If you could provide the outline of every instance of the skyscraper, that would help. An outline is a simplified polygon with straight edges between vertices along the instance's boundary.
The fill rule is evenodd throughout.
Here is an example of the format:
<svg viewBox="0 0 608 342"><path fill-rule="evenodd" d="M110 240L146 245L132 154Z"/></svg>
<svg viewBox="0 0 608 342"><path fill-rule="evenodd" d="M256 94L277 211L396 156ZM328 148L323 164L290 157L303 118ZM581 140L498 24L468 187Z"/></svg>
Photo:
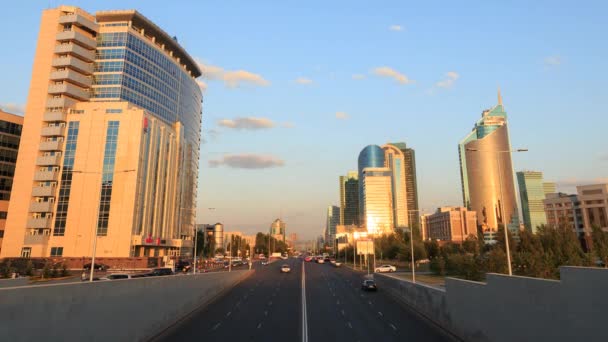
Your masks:
<svg viewBox="0 0 608 342"><path fill-rule="evenodd" d="M391 172L393 215L393 220L395 227L409 227L409 217L411 213L408 208L407 195L408 190L407 186L405 170L405 158L401 150L392 144L387 144L382 146L385 153L385 167L389 168Z"/></svg>
<svg viewBox="0 0 608 342"><path fill-rule="evenodd" d="M376 167L368 167L363 170L362 185L363 183L364 221L367 232L374 234L391 234L394 230L394 219L392 185L392 173L391 169L384 167L374 168Z"/></svg>
<svg viewBox="0 0 608 342"><path fill-rule="evenodd" d="M357 171L349 171L347 175L339 177L340 185L340 225L359 225L359 183Z"/></svg>
<svg viewBox="0 0 608 342"><path fill-rule="evenodd" d="M383 168L385 165L384 150L380 146L376 145L367 145L360 153L358 159L358 176L359 182L358 186L359 206L359 223L362 225L366 225L365 216L364 187L363 186L363 173L364 169L369 167L376 168Z"/></svg>
<svg viewBox="0 0 608 342"><path fill-rule="evenodd" d="M21 135L23 122L23 117L5 112L0 109L0 201L0 251L1 251L4 233L13 183Z"/></svg>
<svg viewBox="0 0 608 342"><path fill-rule="evenodd" d="M507 116L502 103L502 98L498 92L498 104L489 110L484 110L481 119L477 121L472 131L459 143L460 166L464 207L477 212L478 226L484 230L496 230L499 224L505 223L511 230L517 230L519 226L518 212L516 201L514 181L507 121Z"/></svg>
<svg viewBox="0 0 608 342"><path fill-rule="evenodd" d="M390 145L394 146L403 152L404 160L406 191L407 207L410 212L408 215L408 220L411 220L414 226L419 227L420 222L420 218L418 198L417 180L416 169L415 153L414 149L410 148L403 142L399 142L395 143L390 143Z"/></svg>
<svg viewBox="0 0 608 342"><path fill-rule="evenodd" d="M285 242L286 226L285 222L278 218L271 224L270 228L271 234L275 239Z"/></svg>
<svg viewBox="0 0 608 342"><path fill-rule="evenodd" d="M331 246L333 247L334 242L336 234L336 228L340 223L340 207L332 205L331 204L328 208L327 212L325 241Z"/></svg>
<svg viewBox="0 0 608 342"><path fill-rule="evenodd" d="M61 6L43 11L25 116L22 139L28 142L18 156L14 190L23 195L11 202L3 248L0 257L90 256L96 243L96 256L104 257L154 256L177 255L191 248L194 231L202 103L202 94L195 80L202 73L193 58L168 34L135 10L102 11L92 15L74 6Z"/></svg>
<svg viewBox="0 0 608 342"><path fill-rule="evenodd" d="M547 223L546 218L543 201L546 197L545 188L545 183L543 183L543 176L542 172L534 171L521 171L516 173L518 184L523 216L524 225L527 230L536 233L537 227Z"/></svg>

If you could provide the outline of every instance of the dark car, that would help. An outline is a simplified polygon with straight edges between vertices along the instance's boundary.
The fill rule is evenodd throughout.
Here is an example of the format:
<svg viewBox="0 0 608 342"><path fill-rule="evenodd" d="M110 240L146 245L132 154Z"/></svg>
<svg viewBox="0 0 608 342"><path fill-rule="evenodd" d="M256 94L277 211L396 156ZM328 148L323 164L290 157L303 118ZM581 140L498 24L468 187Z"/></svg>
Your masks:
<svg viewBox="0 0 608 342"><path fill-rule="evenodd" d="M377 287L374 281L375 280L364 280L362 284L362 290L367 291L377 291Z"/></svg>
<svg viewBox="0 0 608 342"><path fill-rule="evenodd" d="M106 270L110 268L108 265L97 263L95 263L94 268L96 270L97 270L101 271ZM83 265L83 269L88 270L90 270L91 266L91 263L90 263Z"/></svg>
<svg viewBox="0 0 608 342"><path fill-rule="evenodd" d="M191 270L192 266L192 264L188 261L182 261L184 260L180 261L176 264L175 269L177 271L188 272Z"/></svg>
<svg viewBox="0 0 608 342"><path fill-rule="evenodd" d="M165 276L172 275L174 274L171 268L156 268L147 274L147 276Z"/></svg>

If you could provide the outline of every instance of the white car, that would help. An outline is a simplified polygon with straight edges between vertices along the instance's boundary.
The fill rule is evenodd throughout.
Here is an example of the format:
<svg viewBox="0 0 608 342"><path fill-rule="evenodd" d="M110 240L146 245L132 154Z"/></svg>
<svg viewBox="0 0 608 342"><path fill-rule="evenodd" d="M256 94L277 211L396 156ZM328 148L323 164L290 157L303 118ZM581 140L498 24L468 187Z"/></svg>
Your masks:
<svg viewBox="0 0 608 342"><path fill-rule="evenodd" d="M376 273L395 272L396 272L396 267L391 265L382 265L378 267L375 270Z"/></svg>
<svg viewBox="0 0 608 342"><path fill-rule="evenodd" d="M289 273L291 270L288 264L283 264L281 268L281 273Z"/></svg>
<svg viewBox="0 0 608 342"><path fill-rule="evenodd" d="M317 263L322 264L326 263L325 262L323 258L319 258L318 260L317 258Z"/></svg>

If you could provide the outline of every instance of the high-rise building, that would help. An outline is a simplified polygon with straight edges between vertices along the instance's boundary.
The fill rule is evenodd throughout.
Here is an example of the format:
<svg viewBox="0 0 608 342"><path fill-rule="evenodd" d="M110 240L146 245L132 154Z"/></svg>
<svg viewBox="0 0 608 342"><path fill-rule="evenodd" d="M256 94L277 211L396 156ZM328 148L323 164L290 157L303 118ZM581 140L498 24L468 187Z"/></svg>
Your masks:
<svg viewBox="0 0 608 342"><path fill-rule="evenodd" d="M275 239L285 242L286 232L286 226L285 222L278 218L271 224L270 228L271 234Z"/></svg>
<svg viewBox="0 0 608 342"><path fill-rule="evenodd" d="M557 187L555 182L543 182L542 187L543 185L543 191L546 197L549 194L558 192L557 191Z"/></svg>
<svg viewBox="0 0 608 342"><path fill-rule="evenodd" d="M359 225L366 225L365 216L364 188L363 185L363 172L365 168L381 168L385 167L384 150L380 146L374 145L367 145L360 153L358 159L358 178L359 182L358 186L359 208Z"/></svg>
<svg viewBox="0 0 608 342"><path fill-rule="evenodd" d="M407 208L409 212L408 217L408 221L412 221L411 224L416 227L419 227L420 221L420 217L418 199L417 179L416 170L415 152L414 149L407 147L406 143L402 142L388 144L397 148L403 153L404 160L406 191Z"/></svg>
<svg viewBox="0 0 608 342"><path fill-rule="evenodd" d="M394 230L394 220L392 186L392 173L391 169L383 167L376 168L374 167L368 167L363 170L363 174L361 179L363 186L364 218L365 226L368 232L372 234L391 234Z"/></svg>
<svg viewBox="0 0 608 342"><path fill-rule="evenodd" d="M588 233L590 233L593 226L603 229L604 231L608 231L608 183L603 184L598 184L577 186L577 191L581 209L583 216L584 226Z"/></svg>
<svg viewBox="0 0 608 342"><path fill-rule="evenodd" d="M435 213L422 216L423 234L422 232L423 239L433 240L448 241L460 243L465 241L469 235L473 235L477 238L477 219L475 211L470 211L463 207L440 207Z"/></svg>
<svg viewBox="0 0 608 342"><path fill-rule="evenodd" d="M407 198L408 189L407 187L405 167L405 158L403 152L395 146L391 144L387 144L382 146L385 153L385 166L391 170L392 195L393 211L393 220L395 227L404 228L409 226L409 219L412 213L409 210Z"/></svg>
<svg viewBox="0 0 608 342"><path fill-rule="evenodd" d="M91 256L96 241L96 256L111 257L178 255L192 248L194 230L202 105L202 94L195 79L202 74L194 59L178 44L177 40L135 10L102 11L92 15L74 6L62 6L43 11L25 115L22 138L26 142L19 153L13 189L24 196L11 200L4 243L0 257Z"/></svg>
<svg viewBox="0 0 608 342"><path fill-rule="evenodd" d="M464 206L477 213L478 226L483 230L496 230L499 224L506 224L508 228L514 231L519 230L519 220L516 199L507 120L507 116L502 103L502 98L498 92L498 104L491 109L483 111L481 119L477 121L472 131L459 143L460 166Z"/></svg>
<svg viewBox="0 0 608 342"><path fill-rule="evenodd" d="M536 233L538 227L547 223L545 214L543 201L546 195L546 190L551 190L550 187L546 187L547 183L543 183L543 176L542 172L534 171L521 171L516 173L518 184L523 216L524 225L527 230Z"/></svg>
<svg viewBox="0 0 608 342"><path fill-rule="evenodd" d="M580 207L580 200L576 194L554 193L549 193L543 201L547 224L550 227L556 227L560 225L565 225L573 229L579 238L584 247L586 246L585 237L585 229L582 211Z"/></svg>
<svg viewBox="0 0 608 342"><path fill-rule="evenodd" d="M340 224L345 225L359 225L359 180L357 171L349 171L346 176L339 176L340 186Z"/></svg>
<svg viewBox="0 0 608 342"><path fill-rule="evenodd" d="M20 142L23 122L23 117L18 115L11 114L0 110L0 201L0 252L2 247L4 232L9 206L9 201L11 197L11 192L13 185L13 178L15 174L15 170Z"/></svg>
<svg viewBox="0 0 608 342"><path fill-rule="evenodd" d="M340 207L332 205L329 205L327 211L326 228L325 241L331 246L333 246L336 234L336 228L340 223Z"/></svg>

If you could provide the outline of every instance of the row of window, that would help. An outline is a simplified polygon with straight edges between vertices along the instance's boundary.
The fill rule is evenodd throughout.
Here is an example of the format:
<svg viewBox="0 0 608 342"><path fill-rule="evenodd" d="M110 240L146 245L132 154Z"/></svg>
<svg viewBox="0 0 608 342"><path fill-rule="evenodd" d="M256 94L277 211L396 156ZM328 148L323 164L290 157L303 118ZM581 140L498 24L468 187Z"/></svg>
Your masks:
<svg viewBox="0 0 608 342"><path fill-rule="evenodd" d="M70 196L74 162L79 130L79 121L73 121L69 123L63 163L63 168L61 178L61 184L58 197L58 202L56 212L56 216L53 234L55 236L63 236L65 232L69 200Z"/></svg>
<svg viewBox="0 0 608 342"><path fill-rule="evenodd" d="M16 135L20 136L22 131L22 125L6 121L0 120L0 132L10 134Z"/></svg>
<svg viewBox="0 0 608 342"><path fill-rule="evenodd" d="M113 178L119 128L119 121L109 121L106 134L106 141L104 151L104 156L102 180L102 185L99 207L99 211L97 229L97 234L103 236L107 235L112 189Z"/></svg>

